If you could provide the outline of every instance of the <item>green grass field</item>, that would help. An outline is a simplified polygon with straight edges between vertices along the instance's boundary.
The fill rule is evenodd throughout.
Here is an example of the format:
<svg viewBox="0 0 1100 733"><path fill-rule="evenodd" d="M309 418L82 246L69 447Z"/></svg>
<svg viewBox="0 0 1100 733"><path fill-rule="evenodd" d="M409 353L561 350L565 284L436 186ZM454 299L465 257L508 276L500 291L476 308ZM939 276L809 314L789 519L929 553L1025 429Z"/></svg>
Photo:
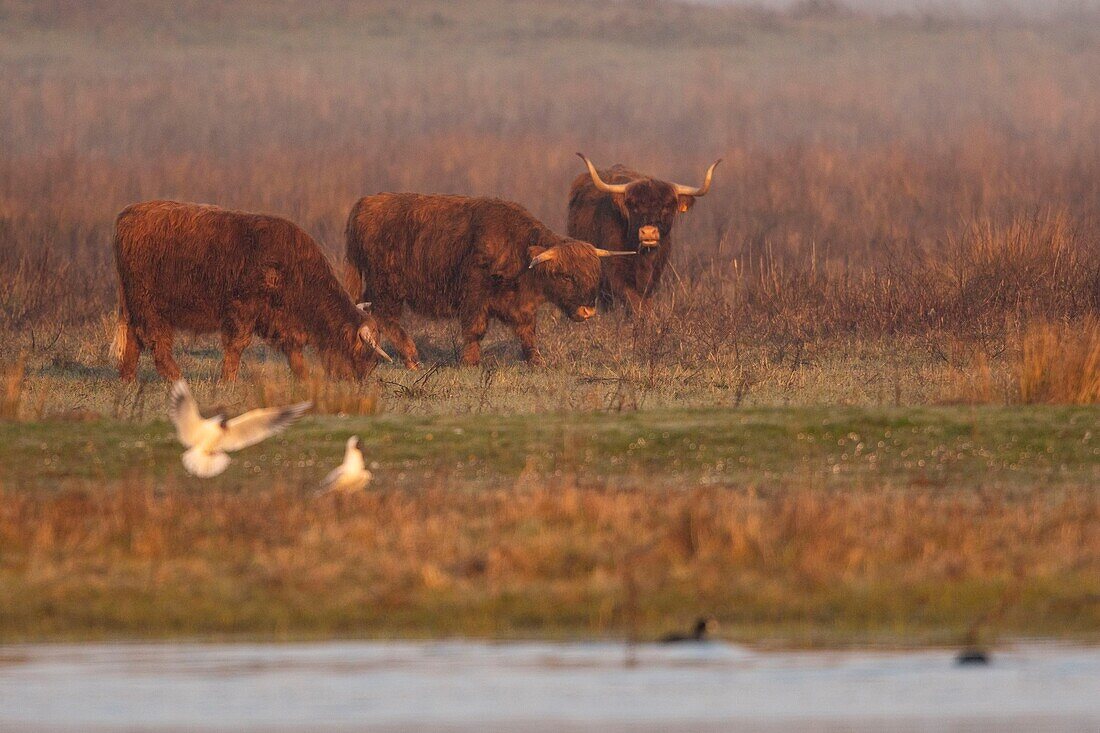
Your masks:
<svg viewBox="0 0 1100 733"><path fill-rule="evenodd" d="M807 484L854 490L864 485L929 486L958 491L990 487L1025 488L1100 485L1100 417L1094 407L1032 407L826 408L670 409L622 413L559 413L524 415L310 417L283 436L241 453L227 473L214 481L189 481L195 489L264 486L277 479L308 487L342 456L345 437L359 434L382 487L414 489L442 474L455 489L511 486L525 471L545 477L573 474L579 482L627 488L682 489L701 484L786 487ZM164 480L188 482L177 459L181 449L168 422L137 423L96 420L83 422L0 423L0 484L8 491L50 490L80 481L114 481L136 472Z"/></svg>

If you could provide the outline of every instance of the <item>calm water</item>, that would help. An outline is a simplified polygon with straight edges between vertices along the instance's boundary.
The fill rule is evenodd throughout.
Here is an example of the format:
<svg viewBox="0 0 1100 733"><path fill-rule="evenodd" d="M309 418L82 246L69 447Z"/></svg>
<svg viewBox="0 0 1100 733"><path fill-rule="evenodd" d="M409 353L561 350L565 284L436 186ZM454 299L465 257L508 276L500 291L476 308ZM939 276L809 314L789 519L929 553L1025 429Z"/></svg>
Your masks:
<svg viewBox="0 0 1100 733"><path fill-rule="evenodd" d="M721 644L637 647L635 666L627 668L622 644L479 643L458 641L438 643L333 643L276 645L134 644L0 646L0 731L200 730L543 731L909 730L916 731L1100 731L1100 649L1023 644L1000 652L987 668L956 668L950 652L874 653L763 653Z"/></svg>

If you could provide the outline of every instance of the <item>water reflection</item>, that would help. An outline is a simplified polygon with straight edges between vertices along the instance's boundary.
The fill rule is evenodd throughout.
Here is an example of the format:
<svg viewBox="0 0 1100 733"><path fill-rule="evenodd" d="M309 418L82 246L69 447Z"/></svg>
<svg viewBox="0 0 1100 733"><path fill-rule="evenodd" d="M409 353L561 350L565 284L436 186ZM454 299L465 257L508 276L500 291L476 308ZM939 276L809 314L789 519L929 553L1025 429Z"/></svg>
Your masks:
<svg viewBox="0 0 1100 733"><path fill-rule="evenodd" d="M951 650L898 653L836 652L762 653L723 644L639 645L632 650L638 664L627 669L622 644L481 643L456 641L433 643L334 643L278 645L130 644L0 646L0 730L372 730L661 731L854 729L859 730L1100 730L1100 649L1034 644L999 650L990 667L956 667Z"/></svg>

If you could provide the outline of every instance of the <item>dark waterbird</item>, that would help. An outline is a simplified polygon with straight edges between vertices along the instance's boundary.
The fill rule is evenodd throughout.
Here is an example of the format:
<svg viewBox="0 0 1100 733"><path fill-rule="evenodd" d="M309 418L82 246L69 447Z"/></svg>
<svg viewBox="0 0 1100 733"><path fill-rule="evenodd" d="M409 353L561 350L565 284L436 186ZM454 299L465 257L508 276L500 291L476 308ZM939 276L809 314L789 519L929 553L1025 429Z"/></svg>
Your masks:
<svg viewBox="0 0 1100 733"><path fill-rule="evenodd" d="M660 643L701 642L707 640L707 633L715 628L716 623L713 619L704 617L699 617L695 623L691 631L687 633L674 632L667 634L660 639Z"/></svg>
<svg viewBox="0 0 1100 733"><path fill-rule="evenodd" d="M984 666L990 664L990 655L984 650L977 647L966 647L959 652L955 659L957 666Z"/></svg>

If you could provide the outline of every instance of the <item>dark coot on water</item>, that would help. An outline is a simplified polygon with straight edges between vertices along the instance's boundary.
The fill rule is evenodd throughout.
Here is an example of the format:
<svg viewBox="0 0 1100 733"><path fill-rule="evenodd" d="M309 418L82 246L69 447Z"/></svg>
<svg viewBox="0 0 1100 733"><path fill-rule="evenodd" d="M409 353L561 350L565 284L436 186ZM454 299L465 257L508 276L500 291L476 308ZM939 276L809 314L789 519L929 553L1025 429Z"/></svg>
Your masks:
<svg viewBox="0 0 1100 733"><path fill-rule="evenodd" d="M694 642L707 641L707 633L714 628L715 622L711 618L700 617L696 622L691 632L685 633L674 632L667 634L660 639L661 643Z"/></svg>
<svg viewBox="0 0 1100 733"><path fill-rule="evenodd" d="M988 665L990 661L988 653L981 649L976 647L966 647L956 657L956 664L960 666L975 666Z"/></svg>

